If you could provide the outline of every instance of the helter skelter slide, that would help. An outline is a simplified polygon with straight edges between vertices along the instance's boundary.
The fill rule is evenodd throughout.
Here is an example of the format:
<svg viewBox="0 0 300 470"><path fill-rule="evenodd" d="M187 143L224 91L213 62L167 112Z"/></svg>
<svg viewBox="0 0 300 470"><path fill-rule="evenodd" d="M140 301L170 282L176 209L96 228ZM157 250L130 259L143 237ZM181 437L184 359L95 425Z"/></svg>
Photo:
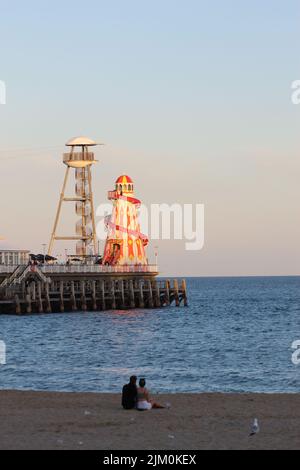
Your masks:
<svg viewBox="0 0 300 470"><path fill-rule="evenodd" d="M113 206L112 214L107 218L106 223L108 234L104 251L103 264L112 266L137 265L148 266L148 261L145 249L149 242L148 237L141 233L140 225L138 219L138 210L142 202L134 197L134 185L132 179L126 175L122 175L117 179L115 190L108 193L108 199L114 201Z"/></svg>

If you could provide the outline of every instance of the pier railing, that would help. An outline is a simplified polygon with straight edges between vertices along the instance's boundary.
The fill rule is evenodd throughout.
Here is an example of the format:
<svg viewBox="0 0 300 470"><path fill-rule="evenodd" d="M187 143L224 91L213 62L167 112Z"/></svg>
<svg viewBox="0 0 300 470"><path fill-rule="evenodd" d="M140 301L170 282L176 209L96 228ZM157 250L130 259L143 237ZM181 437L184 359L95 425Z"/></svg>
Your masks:
<svg viewBox="0 0 300 470"><path fill-rule="evenodd" d="M40 267L41 271L46 274L59 274L63 273L70 274L86 274L90 273L101 274L118 273L122 274L127 273L158 273L158 266L153 265L137 266L115 266L93 265L45 265Z"/></svg>
<svg viewBox="0 0 300 470"><path fill-rule="evenodd" d="M122 274L131 273L158 273L158 266L154 265L118 266L92 265L41 265L37 267L45 274L87 274L91 273L92 274L110 274L118 273ZM0 266L0 273L11 274L16 270L17 266Z"/></svg>

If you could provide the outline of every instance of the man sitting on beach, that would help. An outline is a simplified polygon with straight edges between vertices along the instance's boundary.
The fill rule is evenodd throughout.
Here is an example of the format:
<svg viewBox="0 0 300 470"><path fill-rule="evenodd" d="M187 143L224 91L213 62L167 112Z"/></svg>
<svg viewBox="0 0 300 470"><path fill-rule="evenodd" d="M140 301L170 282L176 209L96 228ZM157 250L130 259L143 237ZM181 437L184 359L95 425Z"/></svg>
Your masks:
<svg viewBox="0 0 300 470"><path fill-rule="evenodd" d="M128 384L124 385L122 395L122 405L125 410L131 410L135 408L136 408L137 400L137 388L136 381L137 383L137 378L136 376L132 376L131 378L130 376L130 381Z"/></svg>

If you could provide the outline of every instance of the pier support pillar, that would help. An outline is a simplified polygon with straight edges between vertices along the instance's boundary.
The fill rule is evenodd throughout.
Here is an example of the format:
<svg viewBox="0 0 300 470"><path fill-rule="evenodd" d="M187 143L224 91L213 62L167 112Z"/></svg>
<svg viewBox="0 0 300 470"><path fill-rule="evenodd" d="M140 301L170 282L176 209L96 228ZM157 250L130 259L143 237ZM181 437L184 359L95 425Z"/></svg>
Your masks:
<svg viewBox="0 0 300 470"><path fill-rule="evenodd" d="M184 304L185 307L188 307L188 303L187 292L186 280L182 280L182 292Z"/></svg>
<svg viewBox="0 0 300 470"><path fill-rule="evenodd" d="M62 281L60 281L60 311L63 313L65 311L64 304L64 282Z"/></svg>
<svg viewBox="0 0 300 470"><path fill-rule="evenodd" d="M153 300L153 294L151 280L149 280L147 281L148 293L148 307L151 309L153 309L154 305Z"/></svg>
<svg viewBox="0 0 300 470"><path fill-rule="evenodd" d="M177 279L175 280L174 281L174 295L175 299L176 307L180 307L179 289L178 281Z"/></svg>
<svg viewBox="0 0 300 470"><path fill-rule="evenodd" d="M42 292L42 283L40 282L38 282L37 288L38 304L38 309L39 313L43 313L43 309Z"/></svg>
<svg viewBox="0 0 300 470"><path fill-rule="evenodd" d="M47 282L45 286L46 296L46 311L47 313L51 313L52 311L50 298L49 291L49 285Z"/></svg>
<svg viewBox="0 0 300 470"><path fill-rule="evenodd" d="M26 299L26 313L31 314L32 312L31 295L30 287L27 287L26 292L25 301Z"/></svg>
<svg viewBox="0 0 300 470"><path fill-rule="evenodd" d="M94 311L97 311L97 306L96 289L96 281L92 281L92 307Z"/></svg>
<svg viewBox="0 0 300 470"><path fill-rule="evenodd" d="M170 280L167 280L165 283L165 300L166 306L170 306L170 283L171 285Z"/></svg>
<svg viewBox="0 0 300 470"><path fill-rule="evenodd" d="M155 281L155 306L156 308L160 308L161 306L160 289L160 286L158 281Z"/></svg>
<svg viewBox="0 0 300 470"><path fill-rule="evenodd" d="M129 302L130 308L134 309L135 307L135 300L134 289L134 285L133 280L130 280L129 283Z"/></svg>
<svg viewBox="0 0 300 470"><path fill-rule="evenodd" d="M125 281L121 280L118 282L120 283L121 295L121 308L124 309L126 308L125 301L125 295L124 286L124 282Z"/></svg>
<svg viewBox="0 0 300 470"><path fill-rule="evenodd" d="M112 310L116 310L116 304L115 287L115 280L111 280L111 299L112 297L111 308Z"/></svg>
<svg viewBox="0 0 300 470"><path fill-rule="evenodd" d="M142 280L139 280L139 307L143 309L144 309L145 305L144 300L144 294L143 287L144 289L144 284Z"/></svg>
<svg viewBox="0 0 300 470"><path fill-rule="evenodd" d="M85 281L81 281L81 305L82 311L87 311L87 305L85 291Z"/></svg>
<svg viewBox="0 0 300 470"><path fill-rule="evenodd" d="M18 295L16 295L15 298L15 310L17 315L19 315L23 312L21 312L21 307L20 300Z"/></svg>
<svg viewBox="0 0 300 470"><path fill-rule="evenodd" d="M72 311L77 311L77 306L76 302L75 289L74 281L72 281L71 284L71 307Z"/></svg>
<svg viewBox="0 0 300 470"><path fill-rule="evenodd" d="M100 284L101 294L101 306L102 310L106 310L105 292L105 281L103 280L102 279Z"/></svg>

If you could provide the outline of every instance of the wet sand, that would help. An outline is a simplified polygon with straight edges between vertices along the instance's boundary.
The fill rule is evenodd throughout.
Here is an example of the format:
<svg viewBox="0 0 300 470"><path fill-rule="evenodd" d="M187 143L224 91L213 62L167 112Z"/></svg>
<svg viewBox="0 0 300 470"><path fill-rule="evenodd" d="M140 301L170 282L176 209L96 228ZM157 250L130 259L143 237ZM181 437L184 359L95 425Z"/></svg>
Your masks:
<svg viewBox="0 0 300 470"><path fill-rule="evenodd" d="M120 396L111 394L55 393L0 391L0 449L63 449L130 450L134 449L151 450L253 449L300 449L300 395L261 395L188 394L162 395L154 398L163 403L169 402L172 408L164 410L153 410L149 412L125 411L120 407ZM249 433L254 418L258 418L261 426L261 434L250 438Z"/></svg>

